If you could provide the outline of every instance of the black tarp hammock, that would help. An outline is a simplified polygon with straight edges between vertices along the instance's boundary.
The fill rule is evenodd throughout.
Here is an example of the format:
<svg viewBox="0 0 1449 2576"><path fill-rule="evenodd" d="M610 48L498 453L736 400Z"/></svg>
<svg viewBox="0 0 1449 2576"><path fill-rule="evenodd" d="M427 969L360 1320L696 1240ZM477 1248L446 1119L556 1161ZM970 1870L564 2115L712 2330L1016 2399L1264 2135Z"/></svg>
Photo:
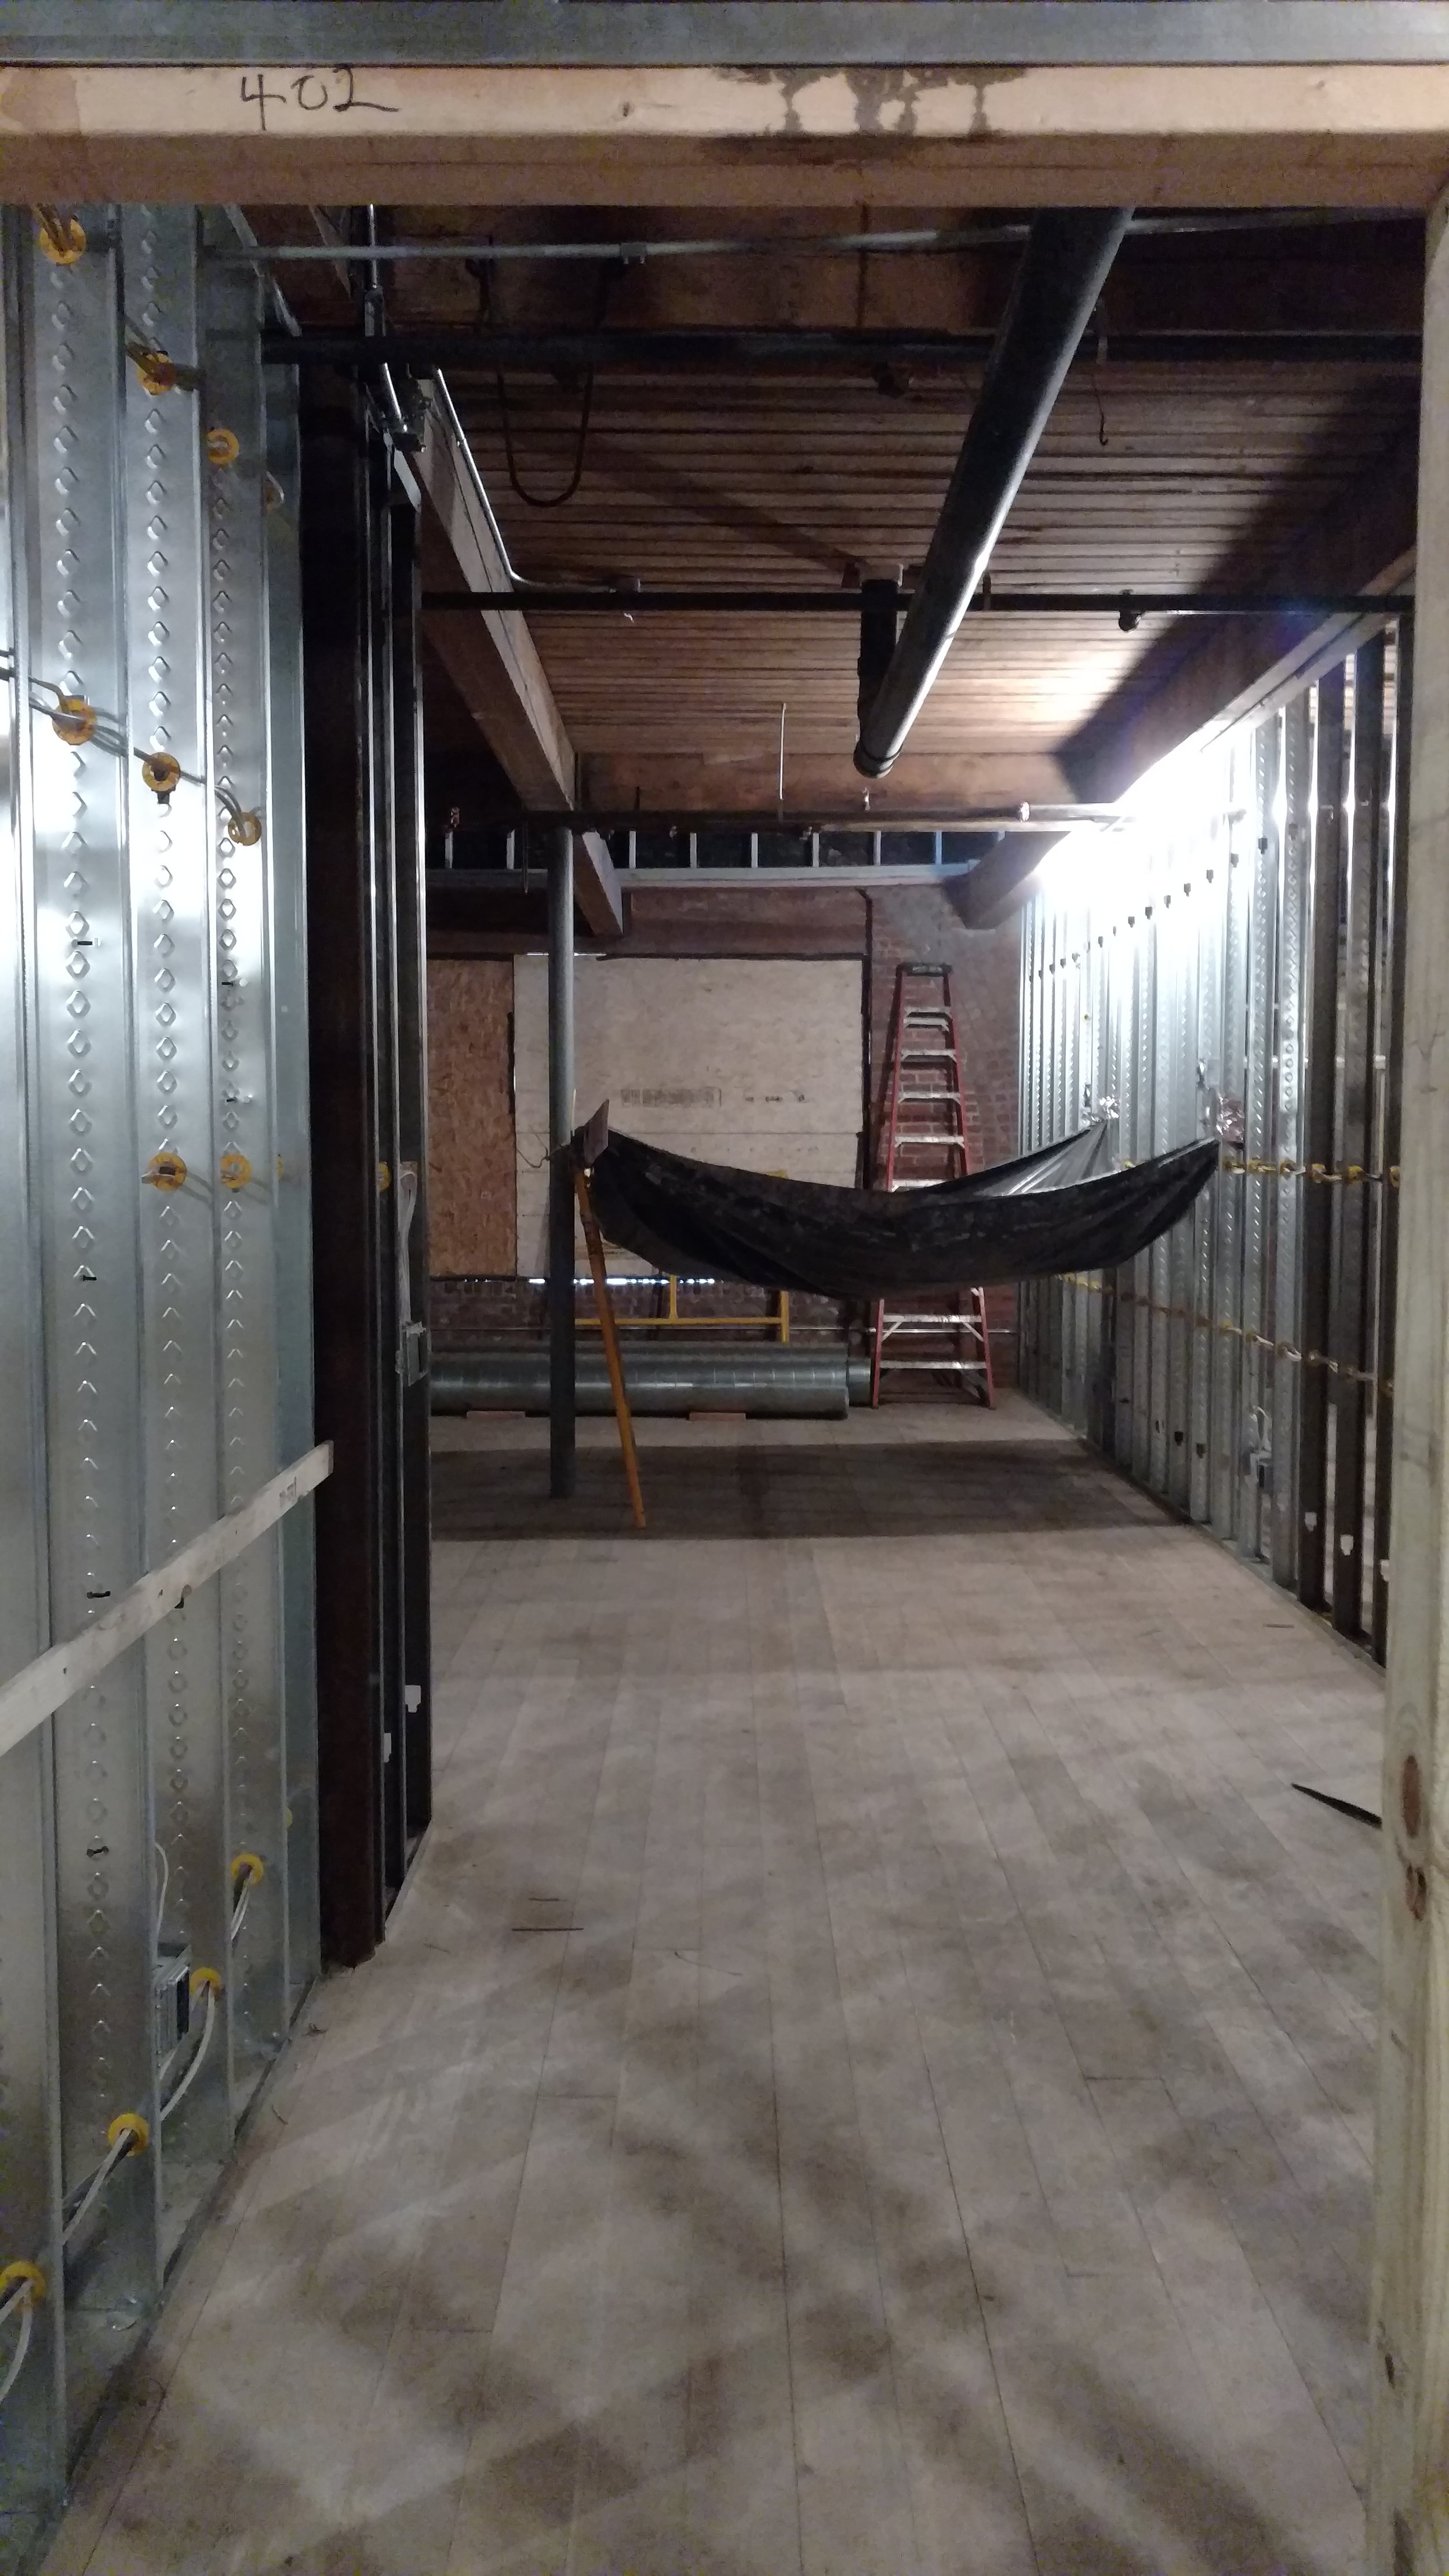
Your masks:
<svg viewBox="0 0 1449 2576"><path fill-rule="evenodd" d="M1217 1140L1198 1142L1127 1168L1113 1168L1105 1122L1063 1142L955 1181L890 1194L798 1181L692 1160L608 1129L603 1111L575 1140L575 1149L590 1166L593 1205L605 1237L667 1272L724 1276L764 1288L868 1299L901 1291L993 1285L1068 1271L1115 1267L1144 1249L1185 1214L1219 1162Z"/></svg>

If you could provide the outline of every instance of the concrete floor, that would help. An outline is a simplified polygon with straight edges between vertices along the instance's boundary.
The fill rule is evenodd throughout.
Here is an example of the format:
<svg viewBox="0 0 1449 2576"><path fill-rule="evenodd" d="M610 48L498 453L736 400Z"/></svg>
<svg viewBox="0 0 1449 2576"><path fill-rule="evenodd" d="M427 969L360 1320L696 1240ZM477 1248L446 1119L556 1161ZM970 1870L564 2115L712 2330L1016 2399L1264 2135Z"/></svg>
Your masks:
<svg viewBox="0 0 1449 2576"><path fill-rule="evenodd" d="M192 2258L133 2393L83 2478L49 2576L305 2570L305 2576L936 2576L1345 2576L1360 2565L1376 1834L1295 1794L1305 1777L1377 1806L1378 1676L1294 1606L1009 1398L997 1414L905 1407L844 1425L645 1426L642 1457L656 1533L624 1534L609 1425L588 1425L579 1504L540 1507L541 1425L440 1426L437 1822L379 1959L322 1987L218 2214Z"/></svg>

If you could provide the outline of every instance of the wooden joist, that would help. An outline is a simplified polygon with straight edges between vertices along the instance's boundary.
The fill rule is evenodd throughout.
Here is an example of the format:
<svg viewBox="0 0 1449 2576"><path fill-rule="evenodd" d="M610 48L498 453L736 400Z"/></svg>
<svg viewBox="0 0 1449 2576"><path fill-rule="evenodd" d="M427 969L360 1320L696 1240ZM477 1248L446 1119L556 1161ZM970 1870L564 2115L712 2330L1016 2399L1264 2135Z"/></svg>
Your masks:
<svg viewBox="0 0 1449 2576"><path fill-rule="evenodd" d="M524 615L506 611L426 619L429 640L461 699L525 805L535 813L567 812L576 800L577 759ZM509 571L446 415L436 408L430 413L419 464L427 505L423 550L424 580L455 582L483 591L510 588ZM576 848L575 893L577 908L589 930L600 936L618 935L623 923L622 895L607 848L599 834L581 834Z"/></svg>
<svg viewBox="0 0 1449 2576"><path fill-rule="evenodd" d="M846 70L419 68L297 73L237 66L13 68L0 76L0 131L9 194L43 201L476 202L481 168L493 203L819 207L1097 204L1429 206L1449 171L1449 65L1114 67Z"/></svg>

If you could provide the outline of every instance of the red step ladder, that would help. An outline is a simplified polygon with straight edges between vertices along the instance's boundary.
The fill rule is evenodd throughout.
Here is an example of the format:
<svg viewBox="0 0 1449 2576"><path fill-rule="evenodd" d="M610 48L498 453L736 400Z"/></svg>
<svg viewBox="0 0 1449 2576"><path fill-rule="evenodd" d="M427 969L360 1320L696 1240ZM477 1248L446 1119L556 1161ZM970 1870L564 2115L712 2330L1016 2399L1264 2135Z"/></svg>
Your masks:
<svg viewBox="0 0 1449 2576"><path fill-rule="evenodd" d="M962 1062L949 968L938 964L906 963L897 968L888 1044L889 1078L879 1185L888 1190L919 1188L962 1177L973 1169ZM989 1407L994 1407L994 1385L984 1293L980 1288L967 1287L877 1301L874 1316L871 1403L877 1407L883 1370L948 1373Z"/></svg>

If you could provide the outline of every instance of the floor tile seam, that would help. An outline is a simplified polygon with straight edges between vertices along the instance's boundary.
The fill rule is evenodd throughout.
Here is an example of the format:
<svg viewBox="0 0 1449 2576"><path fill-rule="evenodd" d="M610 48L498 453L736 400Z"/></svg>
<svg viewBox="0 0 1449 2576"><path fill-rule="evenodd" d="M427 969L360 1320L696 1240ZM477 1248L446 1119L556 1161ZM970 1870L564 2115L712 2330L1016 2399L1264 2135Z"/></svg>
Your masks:
<svg viewBox="0 0 1449 2576"><path fill-rule="evenodd" d="M1146 1900L1139 1882L1122 1859L1119 1843L1122 1806L1128 1799L1125 1790L1115 1815L1092 1799L1084 1802L1099 1827L1101 1852L1112 1859L1113 1887L1076 1888L1073 1901L1082 1912L1095 1915L1104 1904L1116 1910L1123 1934L1135 1931L1139 1939L1150 1942L1168 1970L1182 1982L1185 1993L1192 1993L1182 1970L1162 1932L1157 1915ZM1247 1968L1187 1879L1175 1852L1169 1858L1195 1908L1216 1928L1220 1940L1247 1975ZM1112 1977L1116 1975L1107 1952L1100 1951Z"/></svg>
<svg viewBox="0 0 1449 2576"><path fill-rule="evenodd" d="M1287 1935L1293 1955L1291 1968L1283 1972L1311 1986L1320 2003L1326 2046L1333 2035L1361 2047L1364 2033L1346 2017L1344 2002L1329 1979L1303 1951L1291 1935ZM1272 2019L1281 2022L1281 2014L1252 1958L1247 1955L1231 1928L1231 1909L1224 1909L1204 1894L1199 1894L1199 1906L1217 1928ZM1270 1938L1260 1935L1254 1946L1262 1949L1268 1967L1277 1968L1280 1955Z"/></svg>
<svg viewBox="0 0 1449 2576"><path fill-rule="evenodd" d="M982 1995L986 2022L998 2063L1013 2104L1044 2206L1051 2211L1052 2196L1033 2134L1039 2115L1031 2100L1023 2098L1021 2070L1013 2053L1003 2046L999 2005L993 2003L990 1984L981 1977L980 1943L973 1939L970 1922L962 1913L962 1927ZM1028 1923L1017 1909L1018 1938L1024 1937L1037 1966L1048 2016L1054 2024L1063 2055L1075 2071L1077 2089L1105 2152L1106 2167L1122 2182L1117 2160L1098 2108L1093 2101L1048 1974L1041 1961Z"/></svg>
<svg viewBox="0 0 1449 2576"><path fill-rule="evenodd" d="M798 2367L788 2299L784 2169L780 2130L780 2045L775 1985L767 1941L764 1960L771 2075L770 2125L773 2148L775 2224L773 2234L777 2255L781 2313L790 2415L791 2456L795 2467L792 2496L796 2565L804 2571L804 2535L800 2496L801 2430L797 2405ZM768 1880L764 1824L765 1798L760 1769L760 1736L757 1728L751 1738L755 1772L755 1808L757 1847L757 1876L763 1909L767 1903Z"/></svg>
<svg viewBox="0 0 1449 2576"><path fill-rule="evenodd" d="M1265 2011L1272 2012L1250 1970L1214 1908L1189 1873L1187 1860L1166 1840L1159 1820L1139 1802L1128 1782L1119 1779L1117 1808L1102 1805L1098 1810L1104 1821L1105 1845L1116 1854L1118 1866L1127 1882L1135 1887L1155 1926L1159 1919L1142 1893L1140 1876L1122 1850L1123 1818L1130 1819L1133 1836L1146 1836L1166 1864L1167 1875L1179 1884L1193 1911L1212 1930L1220 1949L1232 1958L1245 1981L1252 1987ZM1163 1932L1157 1934L1168 1948ZM1087 1802L1097 1809L1096 1798Z"/></svg>
<svg viewBox="0 0 1449 2576"><path fill-rule="evenodd" d="M1250 2246L1245 2242L1231 2204L1207 2160L1203 2126L1189 2118L1174 2099L1166 2079L1159 2079L1161 2090L1179 2131L1191 2181L1208 2196L1226 2238L1234 2245L1256 2301L1270 2314L1283 2356L1315 2410L1325 2431L1353 2484L1352 2471L1293 2348L1291 2337L1278 2311L1279 2284L1263 2279ZM1190 2313L1159 2253L1160 2229L1153 2224L1140 2189L1128 2173L1126 2184L1166 2294L1190 2341L1194 2340ZM1336 2249L1330 2249L1347 2282L1352 2276Z"/></svg>
<svg viewBox="0 0 1449 2576"><path fill-rule="evenodd" d="M1168 2303L1194 2356L1205 2387L1209 2406L1220 2427L1224 2450L1229 2456L1246 2451L1251 2462L1253 2446L1246 2444L1243 2429L1224 2415L1200 2353L1201 2330L1194 2331L1194 2308L1176 2290L1170 2270L1165 2270L1150 2232L1143 2228ZM1281 2360L1316 2419L1353 2495L1362 2503L1362 2497L1350 2465L1285 2334L1269 2295L1248 2264L1258 2301L1270 2322L1281 2353Z"/></svg>
<svg viewBox="0 0 1449 2576"><path fill-rule="evenodd" d="M1277 2108L1277 2119L1310 2120L1331 2131L1349 2151L1351 2165L1339 2179L1346 2180L1349 2169L1357 2181L1371 2183L1373 2170L1372 2158L1366 2154L1354 2136L1346 2114L1325 2095L1312 2070L1299 2054L1291 2034L1273 2016L1265 2014L1275 2042L1275 2069L1286 2051L1318 2097L1311 2104L1299 2101ZM1237 2065L1229 2037L1233 2027L1233 2017L1218 2014L1208 2007L1208 2019L1231 2063ZM1277 2130L1273 2106L1263 2105L1263 2116L1276 2140ZM1279 2147L1291 2174L1295 2169L1286 2147Z"/></svg>

